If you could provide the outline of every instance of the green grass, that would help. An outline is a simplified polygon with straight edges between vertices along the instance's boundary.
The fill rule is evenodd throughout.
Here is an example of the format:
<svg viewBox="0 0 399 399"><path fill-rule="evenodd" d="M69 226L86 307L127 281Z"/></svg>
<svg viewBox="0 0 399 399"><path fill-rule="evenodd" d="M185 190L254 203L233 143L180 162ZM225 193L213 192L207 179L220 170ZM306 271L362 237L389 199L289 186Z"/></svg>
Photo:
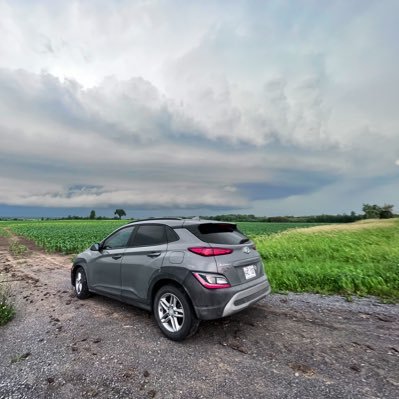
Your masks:
<svg viewBox="0 0 399 399"><path fill-rule="evenodd" d="M10 295L9 289L5 286L4 287L4 283L0 280L0 326L4 325L8 322L14 317L15 313L14 307L13 306L9 299Z"/></svg>
<svg viewBox="0 0 399 399"><path fill-rule="evenodd" d="M28 249L25 245L21 244L18 242L12 242L9 247L9 250L14 257L18 257L23 255L26 254L26 253Z"/></svg>
<svg viewBox="0 0 399 399"><path fill-rule="evenodd" d="M10 232L5 229L5 228L0 226L0 237L4 237L7 238L11 236Z"/></svg>
<svg viewBox="0 0 399 399"><path fill-rule="evenodd" d="M290 231L270 236L259 236L255 238L257 248L262 256L273 290L279 292L309 292L325 294L331 294L338 293L346 296L357 295L372 295L395 301L399 300L399 221L390 220L371 223L357 223L349 225L333 226L326 226L326 228L296 231Z"/></svg>
<svg viewBox="0 0 399 399"><path fill-rule="evenodd" d="M258 235L268 235L278 233L289 229L314 227L315 226L323 225L325 224L313 223L280 223L258 222L238 222L237 225L240 230L244 233L252 238Z"/></svg>

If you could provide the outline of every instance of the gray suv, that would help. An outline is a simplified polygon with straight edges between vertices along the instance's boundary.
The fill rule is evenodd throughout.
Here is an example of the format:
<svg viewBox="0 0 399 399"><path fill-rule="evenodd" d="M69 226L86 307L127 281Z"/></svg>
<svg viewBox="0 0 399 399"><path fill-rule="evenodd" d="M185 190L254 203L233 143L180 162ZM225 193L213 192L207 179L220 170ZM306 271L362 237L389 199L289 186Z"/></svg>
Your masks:
<svg viewBox="0 0 399 399"><path fill-rule="evenodd" d="M271 292L261 259L252 241L240 232L235 224L208 220L192 219L162 218L140 221L128 224L118 229L103 240L77 256L71 269L71 282L79 299L86 299L92 292L111 297L153 312L157 323L164 335L173 340L179 341L195 333L201 320L215 319L227 316L239 311L258 301Z"/></svg>

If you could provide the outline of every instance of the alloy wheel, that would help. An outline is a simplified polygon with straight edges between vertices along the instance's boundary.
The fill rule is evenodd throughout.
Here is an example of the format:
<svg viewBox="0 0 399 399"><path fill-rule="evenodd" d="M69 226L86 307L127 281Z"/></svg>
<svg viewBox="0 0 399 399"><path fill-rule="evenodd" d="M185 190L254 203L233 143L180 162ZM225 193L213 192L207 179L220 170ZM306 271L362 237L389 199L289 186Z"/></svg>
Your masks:
<svg viewBox="0 0 399 399"><path fill-rule="evenodd" d="M171 332L178 332L182 328L184 321L185 316L183 306L178 297L171 293L166 293L159 299L158 306L158 313L160 321L161 321L166 329Z"/></svg>
<svg viewBox="0 0 399 399"><path fill-rule="evenodd" d="M83 287L82 273L79 270L76 275L75 284L75 288L76 292L78 295L81 294Z"/></svg>

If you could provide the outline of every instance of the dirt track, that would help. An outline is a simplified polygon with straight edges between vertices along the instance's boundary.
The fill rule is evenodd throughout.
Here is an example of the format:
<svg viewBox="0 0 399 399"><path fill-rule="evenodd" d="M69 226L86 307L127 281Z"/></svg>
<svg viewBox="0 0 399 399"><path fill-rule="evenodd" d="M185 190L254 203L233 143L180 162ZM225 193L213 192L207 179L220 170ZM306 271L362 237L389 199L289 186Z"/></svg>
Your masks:
<svg viewBox="0 0 399 399"><path fill-rule="evenodd" d="M9 239L0 236L0 272L4 280L10 281L18 314L12 322L0 329L0 398L188 398L399 398L399 310L397 305L383 305L372 299L364 299L349 303L338 297L322 297L315 295L273 295L246 311L222 320L202 323L196 336L180 344L169 341L163 337L148 313L98 296L82 301L76 300L70 287L69 272L71 257L44 254L30 245L30 251L19 258L9 254Z"/></svg>

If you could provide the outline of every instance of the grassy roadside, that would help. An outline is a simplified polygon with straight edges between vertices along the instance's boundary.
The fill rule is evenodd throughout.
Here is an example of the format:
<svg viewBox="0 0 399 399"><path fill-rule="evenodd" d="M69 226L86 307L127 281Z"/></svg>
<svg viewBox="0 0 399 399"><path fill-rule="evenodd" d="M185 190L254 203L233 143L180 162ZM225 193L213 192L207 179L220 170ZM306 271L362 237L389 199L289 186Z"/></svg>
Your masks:
<svg viewBox="0 0 399 399"><path fill-rule="evenodd" d="M3 282L1 278L1 273L0 276L0 326L4 325L8 322L14 317L15 313L14 307L10 301L10 291L8 286ZM7 230L0 226L0 236L5 237L10 237L11 235Z"/></svg>
<svg viewBox="0 0 399 399"><path fill-rule="evenodd" d="M261 235L255 238L258 249L264 259L265 265L273 290L279 292L310 292L326 294L336 293L348 296L355 295L373 295L391 301L399 301L399 220L384 220L364 221L346 225L323 226L307 229L292 230L266 237Z"/></svg>
<svg viewBox="0 0 399 399"><path fill-rule="evenodd" d="M8 288L5 284L1 282L1 278L0 281L0 326L4 325L8 322L14 317L15 313L14 307L13 306L9 299L10 295L9 289Z"/></svg>

